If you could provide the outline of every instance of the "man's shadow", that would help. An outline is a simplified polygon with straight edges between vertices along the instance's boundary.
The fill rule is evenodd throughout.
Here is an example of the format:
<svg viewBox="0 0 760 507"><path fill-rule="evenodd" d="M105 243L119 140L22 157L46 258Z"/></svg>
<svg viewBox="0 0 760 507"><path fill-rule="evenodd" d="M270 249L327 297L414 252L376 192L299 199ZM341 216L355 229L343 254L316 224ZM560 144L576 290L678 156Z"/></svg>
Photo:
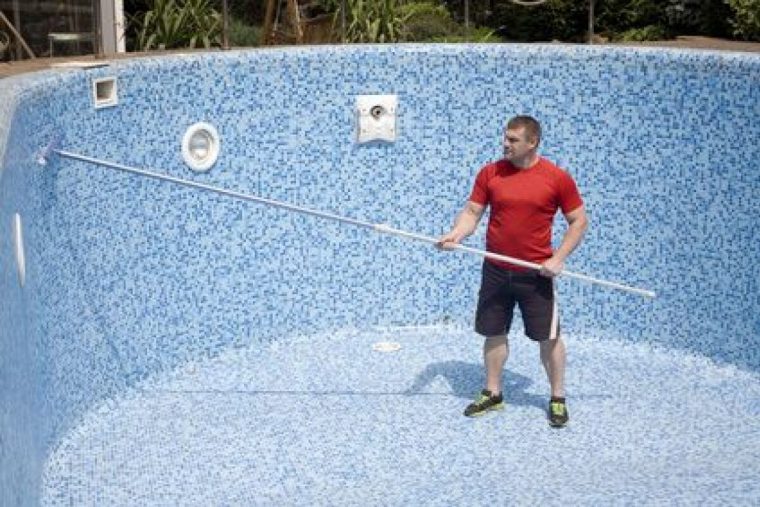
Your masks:
<svg viewBox="0 0 760 507"><path fill-rule="evenodd" d="M413 385L406 390L405 395L424 394L426 388L439 376L445 379L451 387L454 395L461 398L472 399L482 388L484 380L484 375L483 365L453 360L430 364L416 376ZM547 397L529 393L525 391L534 383L529 378L505 369L503 380L503 388L505 400L508 404L519 406L531 406L545 409L547 402Z"/></svg>

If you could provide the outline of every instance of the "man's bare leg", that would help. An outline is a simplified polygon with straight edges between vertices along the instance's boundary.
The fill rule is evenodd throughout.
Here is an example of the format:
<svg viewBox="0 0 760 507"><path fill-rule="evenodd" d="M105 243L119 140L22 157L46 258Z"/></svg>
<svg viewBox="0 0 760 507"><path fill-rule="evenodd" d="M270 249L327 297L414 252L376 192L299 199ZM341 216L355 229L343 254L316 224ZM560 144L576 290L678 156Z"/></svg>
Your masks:
<svg viewBox="0 0 760 507"><path fill-rule="evenodd" d="M564 383L564 379L566 359L566 350L564 342L558 337L558 339L542 341L540 344L541 358L548 377L551 388L551 398L548 415L549 424L554 427L561 427L565 426L569 419L567 407L565 400Z"/></svg>
<svg viewBox="0 0 760 507"><path fill-rule="evenodd" d="M508 342L506 335L499 335L486 338L483 349L484 361L486 372L486 387L492 394L496 395L502 392L502 381L504 366L508 358L509 352Z"/></svg>
<svg viewBox="0 0 760 507"><path fill-rule="evenodd" d="M551 388L551 397L564 398L565 394L564 389L564 381L566 358L566 350L564 342L559 336L558 338L546 340L540 342L540 350L541 360L546 371Z"/></svg>

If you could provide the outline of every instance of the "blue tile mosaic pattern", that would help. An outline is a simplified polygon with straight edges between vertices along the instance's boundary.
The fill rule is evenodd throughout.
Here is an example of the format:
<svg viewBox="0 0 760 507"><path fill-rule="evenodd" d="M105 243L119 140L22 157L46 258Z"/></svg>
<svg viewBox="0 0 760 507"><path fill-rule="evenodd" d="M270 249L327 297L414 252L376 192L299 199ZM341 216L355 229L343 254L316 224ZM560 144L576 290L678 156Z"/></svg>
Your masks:
<svg viewBox="0 0 760 507"><path fill-rule="evenodd" d="M429 235L443 233L467 197L477 168L500 155L500 133L505 119L516 113L530 113L544 122L543 153L573 173L586 201L592 227L568 268L658 291L655 302L562 279L563 328L580 342L595 335L673 354L699 354L718 364L709 368L738 368L751 378L760 369L760 291L751 267L759 263L757 193L760 190L760 57L752 54L561 46L373 46L234 51L113 62L110 66L87 71L51 71L0 80L0 504L38 503L44 470L56 470L54 458L90 467L69 480L84 484L122 441L108 433L101 439L94 426L91 438L60 458L97 415L132 387L232 349L268 350L293 334L320 336L329 330L449 322L467 326L477 289L479 259L458 254L438 254L426 245L380 236L368 231L228 199L53 156L45 167L34 164L35 152L54 140L64 149L163 173ZM354 98L360 94L398 94L399 138L395 144L358 145L354 141ZM179 141L188 125L207 120L217 127L223 140L218 164L207 174L195 174L182 164ZM13 212L23 216L27 244L27 283L23 290L17 286L9 231ZM91 78L116 75L119 89L119 106L95 110L91 103ZM45 500L99 494L63 483L44 483ZM746 481L727 486L726 499L757 492ZM214 372L220 380L260 366L248 363ZM238 423L253 422L266 415L230 414L229 438ZM105 419L123 410L125 428L142 417L130 408L106 410ZM593 446L593 434L584 430L569 446ZM446 398L447 413L458 413L461 399ZM657 400L670 400L668 392L641 404L657 411ZM157 400L146 390L133 410ZM757 439L741 459L757 458ZM482 247L484 226L468 244ZM179 413L209 423L211 414ZM347 408L353 417L364 417L365 408ZM677 418L667 404L661 418ZM676 381L682 370L666 367Z"/></svg>
<svg viewBox="0 0 760 507"><path fill-rule="evenodd" d="M483 381L479 347L469 328L439 326L430 328L340 330L324 334L287 337L262 346L231 349L210 361L189 363L168 374L156 376L115 403L106 403L89 412L80 426L67 435L48 461L44 478L45 505L95 505L105 503L125 505L488 505L709 504L752 505L758 497L757 473L759 417L760 377L731 366L717 366L705 358L676 356L647 346L596 337L567 337L571 345L571 424L559 433L544 422L547 388L534 344L515 336L506 383L508 390L506 411L473 420L459 415ZM371 349L377 340L394 340L402 346L398 352L383 354ZM662 378L668 378L668 389L662 390Z"/></svg>

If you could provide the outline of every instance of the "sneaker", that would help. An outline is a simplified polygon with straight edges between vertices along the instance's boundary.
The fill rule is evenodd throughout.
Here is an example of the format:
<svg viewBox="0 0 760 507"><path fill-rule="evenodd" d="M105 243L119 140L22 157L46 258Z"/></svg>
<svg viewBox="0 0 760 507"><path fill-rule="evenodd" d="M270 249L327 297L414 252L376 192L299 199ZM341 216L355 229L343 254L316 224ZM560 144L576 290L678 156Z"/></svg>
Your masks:
<svg viewBox="0 0 760 507"><path fill-rule="evenodd" d="M550 401L548 413L549 424L553 427L557 428L565 426L569 419L566 403L563 401L552 400Z"/></svg>
<svg viewBox="0 0 760 507"><path fill-rule="evenodd" d="M503 398L502 394L495 396L488 390L483 389L477 397L475 401L466 407L463 415L470 417L474 417L482 415L489 411L504 409Z"/></svg>

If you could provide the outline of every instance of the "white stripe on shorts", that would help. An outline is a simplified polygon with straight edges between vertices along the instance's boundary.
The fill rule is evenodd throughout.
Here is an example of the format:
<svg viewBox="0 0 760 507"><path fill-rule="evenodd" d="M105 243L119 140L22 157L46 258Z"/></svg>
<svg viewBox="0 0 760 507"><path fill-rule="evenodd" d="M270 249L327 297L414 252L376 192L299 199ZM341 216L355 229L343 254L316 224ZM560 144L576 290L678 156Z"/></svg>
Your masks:
<svg viewBox="0 0 760 507"><path fill-rule="evenodd" d="M550 330L549 339L558 339L558 322L559 318L558 303L558 294L556 288L556 279L552 279L553 300L552 317Z"/></svg>

